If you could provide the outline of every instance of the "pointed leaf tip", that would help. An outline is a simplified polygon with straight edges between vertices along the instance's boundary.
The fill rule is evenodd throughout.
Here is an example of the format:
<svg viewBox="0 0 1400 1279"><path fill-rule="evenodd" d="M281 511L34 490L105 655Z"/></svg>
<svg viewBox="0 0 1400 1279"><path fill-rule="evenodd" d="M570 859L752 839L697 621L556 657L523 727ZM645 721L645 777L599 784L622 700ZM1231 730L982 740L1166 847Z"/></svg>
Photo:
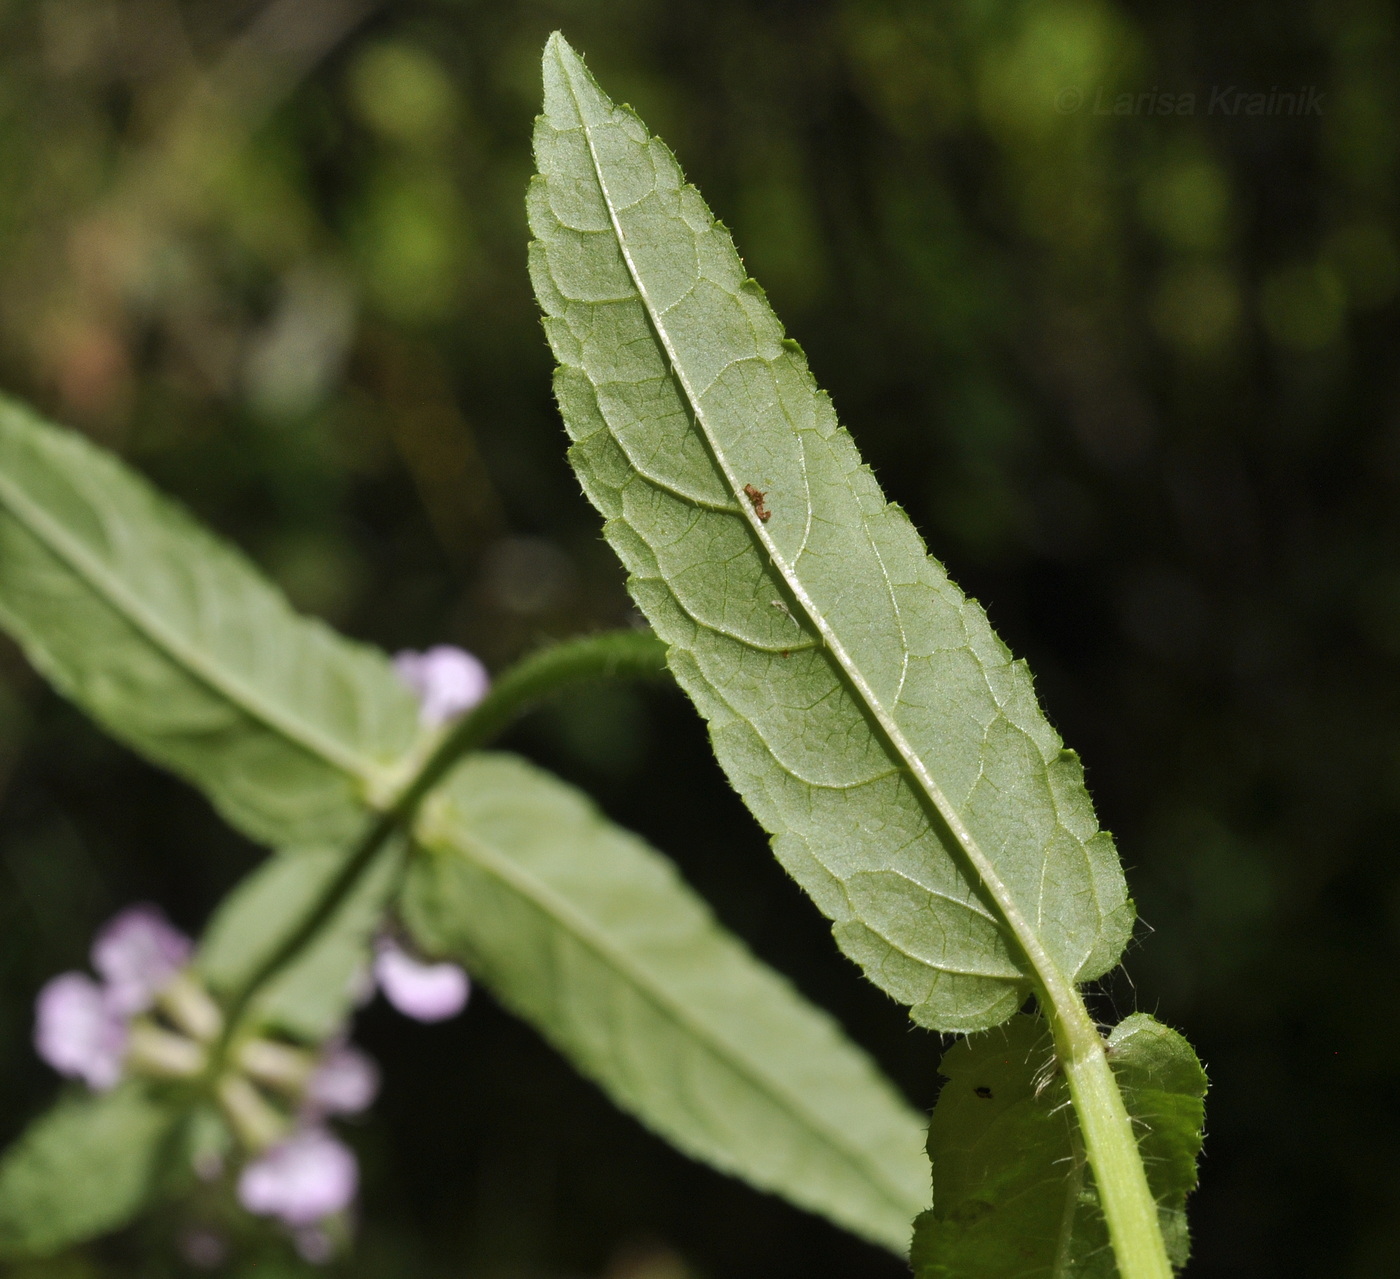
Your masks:
<svg viewBox="0 0 1400 1279"><path fill-rule="evenodd" d="M581 111L576 99L581 85L591 85L591 79L580 56L559 31L554 31L546 43L542 63L542 75L544 91L544 118L552 122L556 128L573 129L582 124Z"/></svg>
<svg viewBox="0 0 1400 1279"><path fill-rule="evenodd" d="M569 43L560 31L556 30L549 36L544 51L544 61L547 68L551 60L561 69L569 71L582 67L583 59Z"/></svg>

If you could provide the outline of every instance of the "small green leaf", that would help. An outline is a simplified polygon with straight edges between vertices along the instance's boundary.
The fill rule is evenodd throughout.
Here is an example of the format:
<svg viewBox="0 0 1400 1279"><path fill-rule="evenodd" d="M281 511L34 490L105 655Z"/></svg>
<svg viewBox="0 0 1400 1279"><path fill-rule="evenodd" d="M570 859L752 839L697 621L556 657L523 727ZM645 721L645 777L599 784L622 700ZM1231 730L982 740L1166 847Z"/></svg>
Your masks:
<svg viewBox="0 0 1400 1279"><path fill-rule="evenodd" d="M944 1030L979 1030L1010 1017L1034 988L1063 1016L1078 1016L1073 985L1114 967L1134 916L1111 838L1098 827L1077 760L1041 714L1025 664L1012 660L975 602L967 600L928 553L905 513L886 499L731 243L666 147L600 90L573 49L556 33L544 53L545 110L534 135L539 174L530 185L531 275L557 362L556 394L573 443L569 456L630 576L631 594L669 648L669 665L707 720L721 766L774 841L775 854L830 918L840 947L922 1024Z"/></svg>
<svg viewBox="0 0 1400 1279"><path fill-rule="evenodd" d="M498 753L471 756L425 806L417 831L424 848L411 865L402 908L415 938L428 952L457 958L628 1111L684 1151L834 1220L903 1254L910 1220L928 1201L920 1119L831 1020L726 933L666 860L638 838L608 822L581 793L519 759Z"/></svg>
<svg viewBox="0 0 1400 1279"><path fill-rule="evenodd" d="M124 465L71 432L56 430L13 401L0 400L0 623L18 640L35 666L57 687L133 748L198 785L232 823L265 844L337 843L353 837L363 825L366 796L385 797L418 736L415 700L381 655L297 614L245 558L206 531Z"/></svg>
<svg viewBox="0 0 1400 1279"><path fill-rule="evenodd" d="M1206 1074L1190 1044L1182 1035L1146 1014L1132 1014L1108 1034L1109 1057L1126 1106L1133 1119L1152 1192L1158 1204L1164 1238L1173 1266L1183 1266L1190 1253L1184 1201L1197 1185L1197 1160L1203 1144L1204 1102L1208 1082Z"/></svg>
<svg viewBox="0 0 1400 1279"><path fill-rule="evenodd" d="M34 1122L0 1160L0 1256L46 1255L118 1228L133 1218L145 1205L157 1176L161 1155L179 1115L152 1098L140 1082L129 1082L106 1094L68 1096Z"/></svg>
<svg viewBox="0 0 1400 1279"><path fill-rule="evenodd" d="M1104 1222L1072 1119L1065 1085L1055 1068L1050 1033L1039 1017L1018 1016L1002 1027L960 1041L945 1055L939 1070L947 1078L930 1123L929 1149L934 1171L934 1207L917 1219L911 1259L918 1279L1106 1279L1117 1274ZM1189 1045L1179 1034L1148 1016L1135 1013L1108 1036L1109 1056L1137 1135L1173 1265L1183 1266L1189 1250L1183 1203L1196 1183L1196 1159L1201 1146L1205 1076Z"/></svg>
<svg viewBox="0 0 1400 1279"><path fill-rule="evenodd" d="M930 1124L929 1151L933 1164L933 1208L917 1220L911 1259L918 1279L998 1279L1002 1276L1055 1274L1066 1222L1072 1223L1082 1179L1081 1161L1075 1157L1073 1126L1062 1085L1054 1084L1037 1093L1037 1075L1053 1068L1049 1030L1039 1018L1019 1015L1002 1027L961 1040L945 1054L939 1069L946 1079Z"/></svg>
<svg viewBox="0 0 1400 1279"><path fill-rule="evenodd" d="M393 854L378 857L313 942L258 993L247 1013L254 1022L315 1044L340 1028L351 1008L356 974L367 962L369 941L398 875L399 857ZM275 854L244 880L219 907L202 940L196 963L209 988L226 999L242 989L301 923L343 867L350 853L330 849L295 849Z"/></svg>

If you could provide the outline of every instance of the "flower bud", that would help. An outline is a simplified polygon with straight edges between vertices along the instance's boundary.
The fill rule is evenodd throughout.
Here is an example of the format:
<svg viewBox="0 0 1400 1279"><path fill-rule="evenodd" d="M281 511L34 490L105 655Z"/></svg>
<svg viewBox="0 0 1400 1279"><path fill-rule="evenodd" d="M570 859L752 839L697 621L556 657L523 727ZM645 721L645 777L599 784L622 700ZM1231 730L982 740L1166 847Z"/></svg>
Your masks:
<svg viewBox="0 0 1400 1279"><path fill-rule="evenodd" d="M312 1077L316 1064L315 1059L311 1053L287 1044L265 1039L252 1039L241 1045L237 1053L237 1061L244 1071L258 1081L293 1097L299 1097Z"/></svg>
<svg viewBox="0 0 1400 1279"><path fill-rule="evenodd" d="M134 1073L163 1078L188 1078L200 1075L208 1064L207 1054L202 1046L184 1036L163 1029L143 1019L133 1023L130 1029L125 1064Z"/></svg>
<svg viewBox="0 0 1400 1279"><path fill-rule="evenodd" d="M290 1119L273 1107L262 1095L250 1080L240 1073L230 1073L220 1080L216 1089L219 1102L240 1142L249 1150L261 1151L273 1146L286 1135L291 1126Z"/></svg>
<svg viewBox="0 0 1400 1279"><path fill-rule="evenodd" d="M389 938L383 938L378 942L374 966L375 977L386 998L400 1012L419 1021L434 1022L449 1019L463 1010L470 995L470 981L465 971L457 965L447 962L428 962L411 955Z"/></svg>
<svg viewBox="0 0 1400 1279"><path fill-rule="evenodd" d="M486 669L475 656L455 646L439 645L421 653L408 650L399 652L394 659L394 667L401 680L420 696L420 720L425 725L435 727L441 725L474 706L484 697L490 682Z"/></svg>
<svg viewBox="0 0 1400 1279"><path fill-rule="evenodd" d="M189 970L185 969L177 973L161 991L157 998L157 1005L182 1030L195 1039L205 1043L213 1042L223 1030L223 1017L218 1005Z"/></svg>

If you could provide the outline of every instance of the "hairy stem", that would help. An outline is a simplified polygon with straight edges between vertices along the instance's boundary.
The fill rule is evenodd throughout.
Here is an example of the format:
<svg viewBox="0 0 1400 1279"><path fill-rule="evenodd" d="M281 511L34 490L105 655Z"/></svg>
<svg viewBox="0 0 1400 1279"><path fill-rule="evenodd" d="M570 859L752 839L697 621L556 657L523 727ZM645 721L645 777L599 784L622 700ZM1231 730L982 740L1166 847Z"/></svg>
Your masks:
<svg viewBox="0 0 1400 1279"><path fill-rule="evenodd" d="M462 756L486 744L519 717L545 699L573 685L605 679L658 678L667 675L666 645L649 631L615 630L553 645L524 658L501 675L483 700L455 725L413 780L402 791L388 812L410 817L424 796Z"/></svg>
<svg viewBox="0 0 1400 1279"><path fill-rule="evenodd" d="M384 849L399 846L395 836L408 827L423 799L464 755L485 745L521 715L546 698L576 684L604 679L660 677L666 673L666 645L649 632L617 630L568 641L539 650L505 671L481 702L453 726L412 778L373 819L341 869L303 919L233 997L228 1008L219 1058L235 1035L240 1019L258 993L316 939Z"/></svg>
<svg viewBox="0 0 1400 1279"><path fill-rule="evenodd" d="M1157 1206L1149 1186L1135 1135L1101 1037L1076 990L1073 999L1044 1000L1053 1031L1059 1063L1065 1074L1121 1279L1171 1279L1173 1273L1162 1237Z"/></svg>

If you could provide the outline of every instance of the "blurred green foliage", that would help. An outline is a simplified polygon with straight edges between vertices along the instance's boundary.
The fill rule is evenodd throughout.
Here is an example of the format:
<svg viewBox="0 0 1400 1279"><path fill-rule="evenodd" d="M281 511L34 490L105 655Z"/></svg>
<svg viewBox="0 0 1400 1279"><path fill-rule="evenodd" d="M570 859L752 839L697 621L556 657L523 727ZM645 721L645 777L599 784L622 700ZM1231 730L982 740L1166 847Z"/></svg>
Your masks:
<svg viewBox="0 0 1400 1279"><path fill-rule="evenodd" d="M1400 933L1400 455L1398 177L1400 14L1378 0L1157 8L1128 0L710 0L530 3L525 0L10 0L0 18L0 384L124 454L266 565L301 606L388 648L458 641L498 666L540 640L627 620L621 575L568 471L526 269L523 196L543 39L558 26L674 146L725 221L887 488L1032 669L1122 848L1148 932L1101 998L1105 1018L1141 1006L1188 1030L1213 1078L1192 1275L1389 1275L1400 1233L1400 1023L1385 1013ZM874 1250L669 1153L580 1082L532 1035L481 997L459 1024L411 1028L371 1008L362 1032L389 1075L376 1115L358 1133L366 1191L355 1274L641 1278L898 1275ZM32 994L49 974L80 962L92 927L129 899L157 898L191 929L258 856L186 789L127 756L51 695L8 646L0 650L0 1081L6 1137L50 1100L56 1084L27 1048ZM674 693L594 692L532 718L511 743L595 791L610 814L672 852L725 919L872 1048L920 1105L931 1105L940 1046L852 973L720 778L692 712ZM195 1274L218 1250L174 1215L26 1276ZM270 1234L239 1241L225 1272L274 1279L301 1269Z"/></svg>

